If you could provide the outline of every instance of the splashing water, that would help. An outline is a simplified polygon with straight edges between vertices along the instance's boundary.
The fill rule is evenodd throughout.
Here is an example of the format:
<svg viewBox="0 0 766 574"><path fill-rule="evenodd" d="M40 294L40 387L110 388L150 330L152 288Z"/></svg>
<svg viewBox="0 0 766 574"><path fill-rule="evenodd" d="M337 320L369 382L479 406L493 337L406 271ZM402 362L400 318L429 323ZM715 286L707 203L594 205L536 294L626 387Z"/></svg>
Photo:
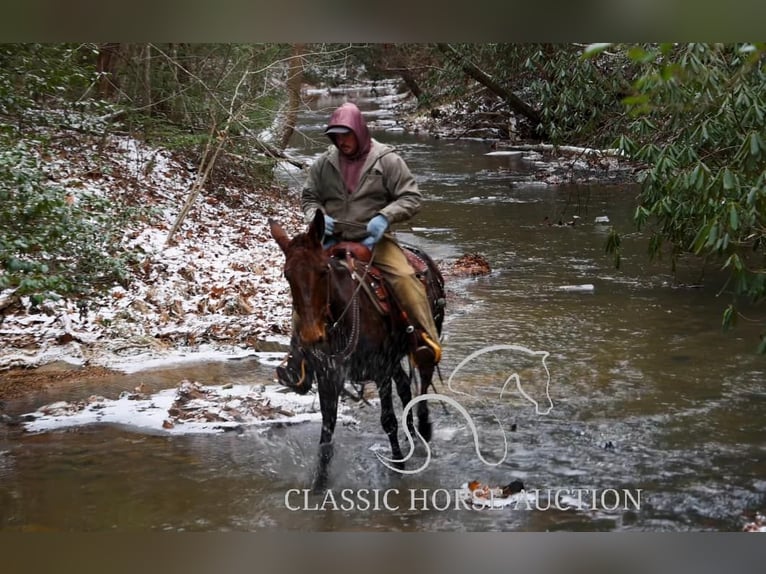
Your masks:
<svg viewBox="0 0 766 574"><path fill-rule="evenodd" d="M524 398L533 404L537 415L548 415L553 408L553 402L550 395L550 387L551 375L545 360L551 355L546 351L536 351L520 345L499 344L485 347L472 353L460 362L450 375L447 385L452 393L469 397L477 398L473 395L452 388L452 380L460 369L486 353L501 351L509 351L522 352L531 356L542 356L541 361L546 374L545 394L548 401L548 408L542 413L539 404L522 388L521 379L517 372L512 373L505 381L500 391L498 399L502 398L510 381L515 380L517 389ZM404 408L402 414L402 421L406 420L409 413L415 405L423 401L434 400L446 403L456 409L465 419L472 433L475 451L478 459L487 466L497 467L506 460L508 452L508 442L504 428L496 415L492 416L500 428L504 443L504 452L500 460L493 462L486 460L480 451L478 433L476 425L468 411L455 399L447 395L437 393L417 396L410 400ZM394 464L406 462L414 455L415 443L408 427L404 424L404 431L409 444L409 451L406 456L399 460L388 458L376 451L376 456L384 466L401 474L418 474L427 468L431 460L431 451L428 443L417 429L414 430L425 447L426 455L424 463L418 468L409 470L397 468Z"/></svg>

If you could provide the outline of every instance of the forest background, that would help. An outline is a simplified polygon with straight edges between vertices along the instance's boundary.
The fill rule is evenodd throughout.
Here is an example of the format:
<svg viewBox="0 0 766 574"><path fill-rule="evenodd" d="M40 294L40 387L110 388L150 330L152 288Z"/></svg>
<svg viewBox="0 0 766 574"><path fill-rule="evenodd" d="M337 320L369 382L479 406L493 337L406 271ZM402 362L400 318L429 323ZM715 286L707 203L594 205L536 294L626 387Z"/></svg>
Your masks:
<svg viewBox="0 0 766 574"><path fill-rule="evenodd" d="M165 241L170 245L197 201L220 201L220 183L236 181L249 198L274 199L285 193L274 184L274 167L281 162L300 164L285 154L308 85L332 87L362 79L397 79L411 95L408 113L438 121L461 121L467 131L478 121L489 122L499 145L577 146L612 153L639 166L640 193L636 199L634 225L651 232L649 257L664 257L672 267L683 257L694 257L724 268L722 326L731 328L740 317L739 301L761 301L766 294L766 269L763 262L766 202L766 44L310 44L7 44L0 46L0 311L4 316L21 308L34 312L48 302L68 301L83 308L116 285L128 286L145 261L126 239L134 223L158 217L136 188L126 187L107 195L69 188L52 170L62 144L87 141L94 159L90 169L99 172L99 144L104 150L112 137L127 136L170 153L188 164L191 183ZM620 265L620 234L632 230L613 229L604 247ZM758 350L766 350L764 337Z"/></svg>

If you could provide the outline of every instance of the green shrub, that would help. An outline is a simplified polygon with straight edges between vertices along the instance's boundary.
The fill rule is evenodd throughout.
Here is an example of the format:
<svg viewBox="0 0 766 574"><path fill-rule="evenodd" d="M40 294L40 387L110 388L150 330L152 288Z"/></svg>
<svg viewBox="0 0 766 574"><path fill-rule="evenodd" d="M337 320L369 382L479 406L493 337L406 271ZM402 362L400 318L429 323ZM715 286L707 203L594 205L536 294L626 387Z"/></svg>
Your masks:
<svg viewBox="0 0 766 574"><path fill-rule="evenodd" d="M666 244L670 246L674 264L679 255L691 253L720 263L729 274L725 289L733 300L723 314L723 327L732 326L737 318L736 308L739 298L746 297L756 302L766 298L766 274L764 270L766 238L766 89L766 45L702 44L668 45L625 47L627 56L642 68L630 96L624 99L632 120L626 133L618 139L618 145L626 154L647 166L634 219L637 226L651 231L650 255L658 255ZM619 255L619 245L613 241L609 247ZM758 350L766 353L766 337Z"/></svg>
<svg viewBox="0 0 766 574"><path fill-rule="evenodd" d="M123 217L108 201L92 194L78 193L76 202L72 202L65 189L48 181L37 155L23 143L13 143L0 150L0 289L17 288L19 295L30 295L33 303L40 303L43 299L93 293L101 288L125 280L127 273L128 254L120 252L119 239L122 232L119 227Z"/></svg>

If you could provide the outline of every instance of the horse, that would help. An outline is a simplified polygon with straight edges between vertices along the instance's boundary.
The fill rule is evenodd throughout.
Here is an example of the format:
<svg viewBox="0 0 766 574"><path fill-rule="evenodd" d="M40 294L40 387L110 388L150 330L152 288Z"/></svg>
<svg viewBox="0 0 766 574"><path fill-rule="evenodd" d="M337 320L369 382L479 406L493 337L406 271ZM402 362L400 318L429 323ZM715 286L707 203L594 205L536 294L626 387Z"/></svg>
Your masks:
<svg viewBox="0 0 766 574"><path fill-rule="evenodd" d="M322 419L317 466L313 481L313 490L318 493L326 488L330 464L333 456L333 437L337 418L338 402L346 381L374 381L377 387L381 408L380 423L389 439L393 460L403 460L398 438L398 425L392 402L392 380L404 405L412 399L410 378L401 367L411 348L412 329L400 324L394 304L389 313L383 313L364 283L372 269L351 254L367 249L359 244L347 244L347 251L339 245L329 250L324 248L324 216L319 210L305 232L297 234L291 239L277 221L269 219L270 233L286 257L283 270L292 295L294 337L298 343L305 370L301 392L306 392L314 380L317 385ZM424 252L408 247L424 265L423 275L426 279L426 289L437 328L441 334L444 315L444 290L443 277L433 260ZM416 404L419 434L428 442L432 438L432 428L426 400ZM433 380L434 364L414 365L419 374L421 394L426 393ZM411 412L406 422L411 432L414 425ZM404 462L398 462L396 467L403 470Z"/></svg>

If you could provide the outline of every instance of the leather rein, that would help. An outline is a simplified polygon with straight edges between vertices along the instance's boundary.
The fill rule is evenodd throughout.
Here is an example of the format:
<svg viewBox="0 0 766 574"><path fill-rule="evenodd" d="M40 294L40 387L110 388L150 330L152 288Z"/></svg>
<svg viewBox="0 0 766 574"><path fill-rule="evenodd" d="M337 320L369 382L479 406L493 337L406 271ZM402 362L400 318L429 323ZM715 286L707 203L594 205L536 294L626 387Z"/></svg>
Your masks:
<svg viewBox="0 0 766 574"><path fill-rule="evenodd" d="M330 332L338 330L344 317L350 312L351 322L351 331L345 347L337 353L326 353L316 348L312 348L312 352L319 360L326 359L346 361L355 351L359 339L360 327L359 295L369 270L369 264L364 266L365 270L361 278L357 272L354 263L348 264L348 258L344 260L335 259L348 272L352 281L357 283L351 297L337 318L333 318L331 310L331 296L333 275L337 269L333 267L332 261L328 261L327 288L327 299L325 307L325 315L328 322Z"/></svg>

